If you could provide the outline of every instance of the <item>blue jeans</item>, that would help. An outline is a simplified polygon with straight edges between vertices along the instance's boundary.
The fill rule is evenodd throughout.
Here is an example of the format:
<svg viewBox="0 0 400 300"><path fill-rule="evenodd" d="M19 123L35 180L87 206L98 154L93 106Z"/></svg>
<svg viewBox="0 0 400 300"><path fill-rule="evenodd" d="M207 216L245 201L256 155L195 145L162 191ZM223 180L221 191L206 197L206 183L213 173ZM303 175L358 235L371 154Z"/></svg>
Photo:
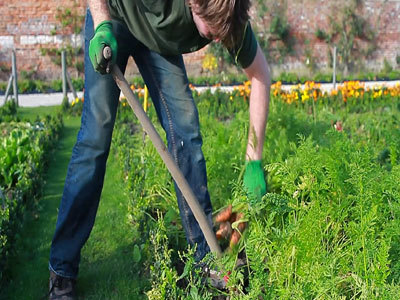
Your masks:
<svg viewBox="0 0 400 300"><path fill-rule="evenodd" d="M93 227L101 193L116 115L120 92L111 75L101 75L95 72L88 56L89 43L94 34L92 18L88 9L85 26L85 91L81 125L69 164L55 231L51 247L49 267L57 274L65 277L76 278L78 274L81 249L87 240ZM113 30L119 46L117 60L118 67L124 72L129 56L133 57L148 88L159 119L166 134L169 150L197 197L211 225L212 221L212 209L207 184L205 160L201 149L202 143L198 114L189 86L182 55L171 56L161 55L150 50L138 41L121 22L113 21ZM193 214L178 188L175 186L181 219L188 243L197 246L196 259L200 260L209 250L202 232Z"/></svg>

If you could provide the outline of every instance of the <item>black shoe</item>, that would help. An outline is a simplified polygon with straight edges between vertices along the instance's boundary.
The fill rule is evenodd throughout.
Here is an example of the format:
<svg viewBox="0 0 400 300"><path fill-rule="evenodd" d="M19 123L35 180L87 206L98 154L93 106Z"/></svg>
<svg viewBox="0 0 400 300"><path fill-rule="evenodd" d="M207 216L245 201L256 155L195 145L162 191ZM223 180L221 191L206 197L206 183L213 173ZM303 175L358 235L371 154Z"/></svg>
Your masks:
<svg viewBox="0 0 400 300"><path fill-rule="evenodd" d="M222 291L227 289L227 286L231 272L229 270L224 276L222 272L215 269L210 269L207 265L203 265L202 268L202 275L206 280L205 284L215 288ZM241 268L245 268L247 265L247 259L238 258L236 262L235 270L237 270ZM248 279L248 274L245 274L245 281L249 280Z"/></svg>
<svg viewBox="0 0 400 300"><path fill-rule="evenodd" d="M200 273L203 279L203 283L207 286L209 286L215 288L219 290L225 290L229 276L229 274L224 276L220 271L213 269L209 268L207 265L203 265Z"/></svg>
<svg viewBox="0 0 400 300"><path fill-rule="evenodd" d="M76 292L75 290L76 280L70 278L62 277L56 274L52 271L50 271L49 290L49 300L77 300Z"/></svg>

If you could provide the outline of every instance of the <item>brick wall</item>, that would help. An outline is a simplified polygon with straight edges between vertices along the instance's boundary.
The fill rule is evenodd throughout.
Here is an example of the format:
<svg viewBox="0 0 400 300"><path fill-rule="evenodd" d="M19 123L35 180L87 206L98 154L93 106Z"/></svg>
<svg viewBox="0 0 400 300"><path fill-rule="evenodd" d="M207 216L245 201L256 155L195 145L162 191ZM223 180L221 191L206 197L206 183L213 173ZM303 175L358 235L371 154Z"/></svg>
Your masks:
<svg viewBox="0 0 400 300"><path fill-rule="evenodd" d="M85 12L85 1L47 0L34 1L30 0L11 0L0 2L0 64L0 80L8 79L11 60L11 50L16 48L18 71L27 70L35 72L39 78L60 78L60 68L50 61L49 57L41 55L40 48L60 48L66 43L83 44L82 35L74 35L66 30L62 30L56 17L58 8L69 8L79 15L83 16ZM282 67L289 70L304 68L306 47L310 47L318 63L323 67L328 64L328 48L326 44L317 40L314 34L317 28L327 29L329 25L328 17L347 0L287 0L281 2L287 4L286 12L291 28L291 34L296 38L295 49L295 55L287 57ZM365 0L362 14L370 21L378 35L378 49L367 63L371 67L379 68L385 58L395 66L396 55L400 55L400 0ZM201 69L201 62L204 55L204 50L196 53L183 56L186 62L189 75L199 73ZM128 69L129 74L137 73L131 60ZM268 15L263 19L264 25L268 27L270 19ZM76 75L76 71L71 68L72 76ZM306 39L311 43L306 46ZM270 61L271 66L275 63Z"/></svg>
<svg viewBox="0 0 400 300"><path fill-rule="evenodd" d="M64 43L70 42L78 44L82 43L80 35L72 35L67 29L63 30L60 28L59 23L56 19L57 12L57 8L69 8L76 11L76 15L84 15L84 5L74 6L75 1L55 0L43 0L37 1L28 0L24 1L18 0L0 1L0 15L2 16L0 20L0 63L2 71L0 77L3 81L8 75L8 69L10 66L12 49L16 49L18 71L24 70L35 71L39 77L59 77L60 68L55 66L48 57L41 55L40 48L60 48Z"/></svg>
<svg viewBox="0 0 400 300"><path fill-rule="evenodd" d="M288 0L286 12L291 29L291 34L296 38L295 49L296 55L288 58L286 66L289 70L304 65L305 58L306 40L310 42L309 46L313 51L313 56L315 56L319 64L324 68L328 63L328 51L332 51L328 47L326 43L320 41L315 37L315 33L318 28L326 30L330 28L329 17L334 16L344 5L348 4L348 0ZM396 66L396 56L400 54L400 0L363 0L362 10L359 14L370 23L374 31L376 32L378 49L373 54L371 58L364 63L370 68L381 69L384 59ZM269 20L268 16L264 20L266 27Z"/></svg>

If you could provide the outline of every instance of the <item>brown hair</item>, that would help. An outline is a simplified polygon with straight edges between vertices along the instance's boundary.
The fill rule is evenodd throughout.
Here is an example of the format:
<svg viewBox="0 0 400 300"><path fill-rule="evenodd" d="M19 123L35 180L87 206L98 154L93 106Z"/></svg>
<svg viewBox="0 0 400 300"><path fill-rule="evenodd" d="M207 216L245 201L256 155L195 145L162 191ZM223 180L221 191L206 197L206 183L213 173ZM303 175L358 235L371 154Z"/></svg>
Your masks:
<svg viewBox="0 0 400 300"><path fill-rule="evenodd" d="M189 4L194 12L211 27L215 36L218 37L227 48L231 49L238 45L242 38L245 26L249 19L250 0L188 0Z"/></svg>

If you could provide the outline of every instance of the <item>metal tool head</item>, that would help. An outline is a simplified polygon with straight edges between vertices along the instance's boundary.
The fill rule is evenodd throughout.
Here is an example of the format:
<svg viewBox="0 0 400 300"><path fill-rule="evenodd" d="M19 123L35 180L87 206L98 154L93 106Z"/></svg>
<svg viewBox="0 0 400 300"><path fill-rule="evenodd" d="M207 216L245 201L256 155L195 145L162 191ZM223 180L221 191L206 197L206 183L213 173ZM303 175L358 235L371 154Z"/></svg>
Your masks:
<svg viewBox="0 0 400 300"><path fill-rule="evenodd" d="M110 47L109 46L105 46L103 49L103 56L106 60L107 61L106 72L107 73L109 74L111 69L111 62L112 52Z"/></svg>

